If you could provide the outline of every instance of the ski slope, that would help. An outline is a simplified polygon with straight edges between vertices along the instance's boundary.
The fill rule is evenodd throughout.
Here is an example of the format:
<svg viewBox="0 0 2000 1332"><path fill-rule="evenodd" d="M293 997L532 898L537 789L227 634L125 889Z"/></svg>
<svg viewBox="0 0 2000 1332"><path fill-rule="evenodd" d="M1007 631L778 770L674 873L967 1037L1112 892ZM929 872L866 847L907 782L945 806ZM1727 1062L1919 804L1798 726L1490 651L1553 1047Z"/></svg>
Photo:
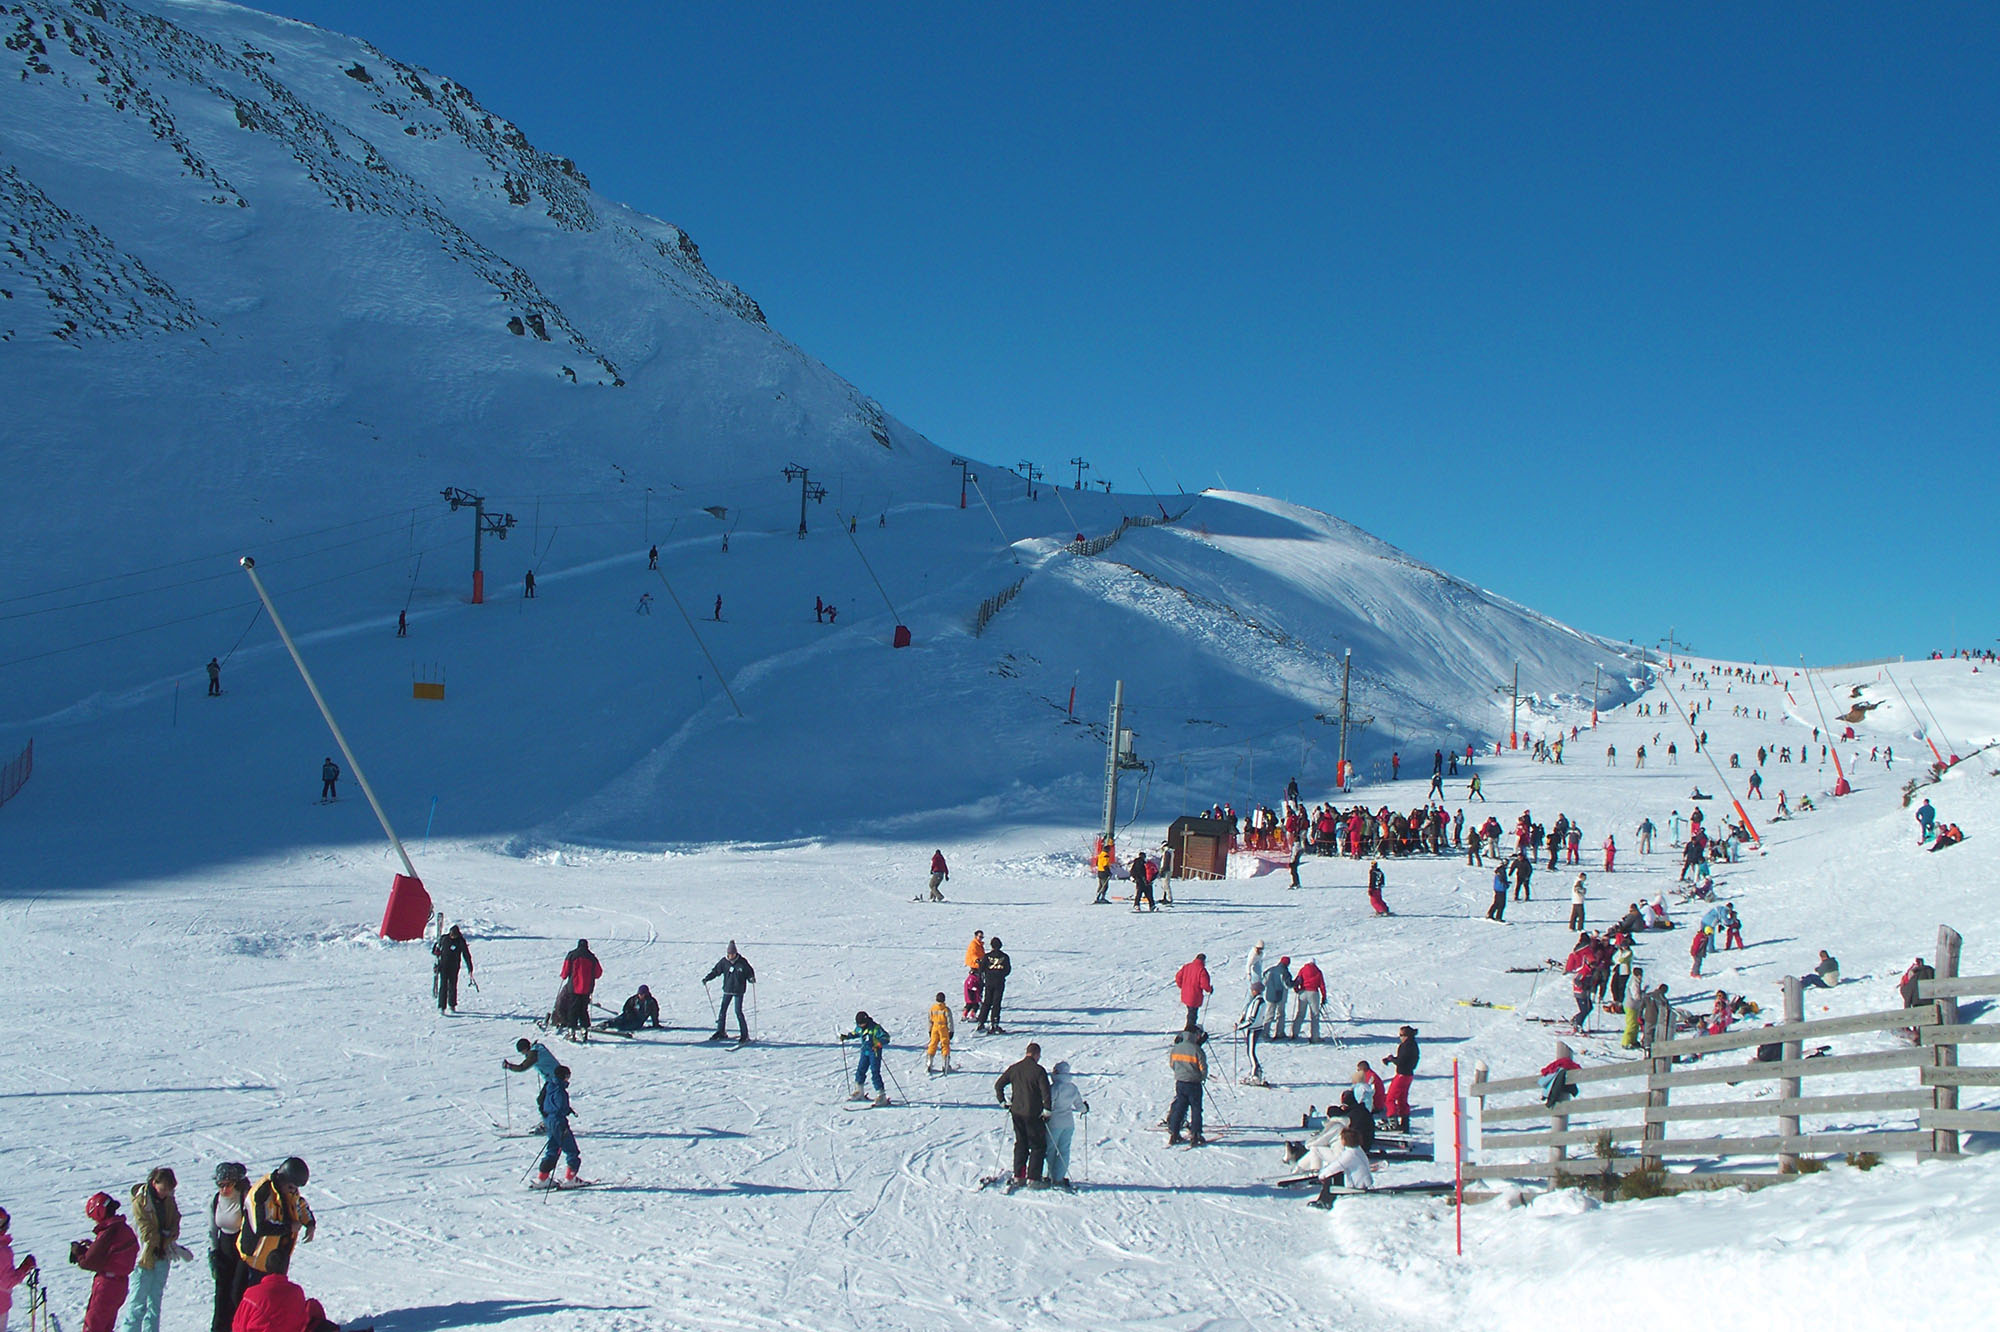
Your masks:
<svg viewBox="0 0 2000 1332"><path fill-rule="evenodd" d="M24 1024L0 1084L16 1130L0 1148L0 1196L73 1326L85 1284L59 1261L87 1195L172 1163L196 1212L215 1161L308 1158L321 1230L294 1270L335 1315L385 1328L1194 1328L1544 1325L1557 1285L1615 1289L1628 1324L1684 1326L1690 1289L1715 1288L1708 1321L1750 1327L1984 1322L1998 1181L1976 1134L1967 1159L1588 1212L1574 1195L1469 1211L1463 1260L1438 1203L1384 1197L1315 1213L1269 1185L1291 1126L1414 1022L1426 1040L1418 1105L1439 1103L1454 1059L1518 1073L1545 1063L1567 987L1511 971L1566 951L1559 883L1487 925L1486 872L1450 859L1388 863L1391 919L1366 916L1362 865L1309 861L1298 894L1270 874L1199 888L1156 915L1092 906L1082 861L1099 818L1109 699L1121 681L1143 763L1115 813L1128 849L1194 809L1328 795L1342 667L1351 658L1361 799L1417 804L1429 751L1504 738L1518 668L1523 731L1545 737L1604 713L1561 768L1482 757L1491 811L1578 819L1588 848L1617 833L1621 869L1595 884L1591 919L1664 885L1671 853L1636 858L1630 830L1715 786L1682 734L1677 769L1635 706L1700 701L1718 753L1800 741L1820 719L1802 680L1705 694L1648 652L1576 629L1422 564L1343 519L1241 492L1141 497L1039 487L980 461L962 507L954 458L782 336L677 227L595 194L582 165L537 147L463 87L351 38L209 0L18 0L0 16L1 391L0 762L34 741L35 775L0 812L0 999ZM2000 971L1991 889L2000 677L1956 661L1896 667L1916 714L1873 666L1825 673L1836 711L1864 702L1852 796L1764 831L1764 850L1723 876L1753 946L1684 983L1684 932L1643 959L1693 1004L1715 983L1762 996L1829 947L1853 981L1821 1001L1829 1014L1877 1009L1943 920L1966 935L1966 971ZM1226 1029L1256 939L1328 971L1341 1044L1270 1050L1271 1089L1240 1086L1230 1048L1217 1049L1209 1149L1162 1148L1175 968L1206 950ZM607 1002L650 984L672 1030L567 1048L591 1191L528 1193L530 1087L498 1067L553 995L559 958L581 936L605 959ZM440 908L469 932L480 983L455 1018L435 1015L426 953L376 937L393 860L350 772L334 805L315 799L330 738L236 562L258 567ZM1031 1038L1075 1066L1091 1106L1074 1196L976 1190L1007 1152L991 1081ZM930 1080L912 1053L932 994L957 995L972 929L1003 937L1016 962L1003 1038L962 1032L953 1075ZM863 1007L889 1026L899 1106L846 1113L837 1032ZM758 968L754 1045L709 1046L701 976L732 938ZM1966 756L1931 795L1972 840L1937 857L1920 850L1901 798L1927 728ZM473 513L444 502L455 486L515 522L483 543L486 603L469 604ZM171 1279L165 1327L205 1327L208 1280L198 1266ZM914 903L935 846L954 867L946 905ZM1767 768L1768 790L1825 792L1831 771ZM1604 769L1591 755L1646 742L1654 767ZM981 634L975 608L1019 585Z"/></svg>
<svg viewBox="0 0 2000 1332"><path fill-rule="evenodd" d="M1 1149L20 1248L50 1255L80 1227L80 1199L172 1162L196 1198L214 1160L307 1157L322 1228L293 1271L339 1318L373 1317L378 1327L725 1328L1266 1327L1458 1326L1469 1308L1500 1327L1543 1322L1548 1289L1620 1272L1621 1306L1639 1327L1682 1326L1690 1284L1727 1283L1722 1326L1909 1325L1918 1309L1980 1321L2000 1180L1974 1134L1967 1162L1840 1170L1753 1196L1736 1191L1581 1212L1574 1196L1468 1210L1466 1257L1452 1257L1450 1211L1435 1201L1382 1198L1316 1212L1268 1185L1302 1109L1331 1100L1359 1056L1379 1061L1407 1020L1425 1039L1417 1105L1445 1099L1452 1059L1514 1073L1546 1061L1553 1036L1526 1018L1568 1011L1560 980L1505 972L1564 952L1566 903L1553 882L1500 927L1483 921L1486 874L1452 859L1388 861L1390 919L1367 919L1361 864L1308 860L1298 894L1278 876L1187 886L1156 916L1090 905L1083 826L969 819L959 836L805 838L645 852L551 842L523 855L483 839L438 839L420 857L428 883L471 938L480 984L455 1018L435 1014L422 946L381 944L373 929L392 867L379 846L298 846L192 872L74 887L57 859L31 863L0 909L9 1009L42 1014L0 1090L35 1126ZM1821 1002L1834 1014L1891 1004L1895 977L1946 921L1965 932L1967 972L2000 970L1986 833L2000 812L1990 753L1962 764L1929 794L1972 840L1938 856L1920 849L1900 795L1913 728L1889 695L1858 729L1861 745L1896 744L1895 767L1859 765L1852 797L1823 799L1831 770L1770 770L1768 781L1821 796L1819 813L1763 827L1766 848L1721 876L1751 941L1700 982L1685 981L1684 932L1640 948L1685 1004L1718 984L1763 998L1828 946L1851 980ZM1167 1035L1180 1019L1169 977L1197 949L1209 954L1223 1027L1241 996L1240 957L1257 940L1327 970L1342 1046L1268 1046L1269 1090L1232 1084L1232 1052L1218 1047L1210 1113L1219 1141L1197 1153L1163 1148ZM509 1087L498 1063L553 994L560 955L581 935L603 956L609 1003L647 982L663 1000L669 1032L566 1046L590 1190L544 1197L527 1190L526 1078ZM1633 822L1678 807L1702 768L1602 768L1600 741L1628 753L1661 726L1622 709L1556 768L1509 755L1481 761L1492 809L1578 818L1590 847L1612 828L1628 850L1591 909L1658 891L1672 876L1670 851L1639 859L1625 840ZM1003 1163L1007 1137L991 1081L1030 1038L1075 1066L1091 1106L1077 1196L976 1190ZM914 1048L933 991L956 995L971 929L1002 937L1015 960L1004 1038L961 1033L956 1074L929 1079ZM2000 677L1956 662L1904 666L1962 752L2000 735ZM733 937L757 968L756 1043L736 1051L700 1042L711 1014L698 979ZM864 1007L889 1027L897 1106L846 1113L838 1032ZM1783 689L1736 687L1707 720L1718 752L1802 739L1807 727L1775 720ZM207 1276L195 1268L169 1282L166 1327L194 1328L205 1315ZM946 905L916 903L934 842L953 863ZM53 1272L58 1308L81 1307L77 1273ZM1884 697L1873 667L1828 680ZM1737 700L1774 709L1766 723L1723 715ZM1429 1165L1389 1165L1384 1181L1436 1176ZM1513 1012L1460 1007L1473 996L1518 1005ZM1405 782L1369 800L1420 795Z"/></svg>

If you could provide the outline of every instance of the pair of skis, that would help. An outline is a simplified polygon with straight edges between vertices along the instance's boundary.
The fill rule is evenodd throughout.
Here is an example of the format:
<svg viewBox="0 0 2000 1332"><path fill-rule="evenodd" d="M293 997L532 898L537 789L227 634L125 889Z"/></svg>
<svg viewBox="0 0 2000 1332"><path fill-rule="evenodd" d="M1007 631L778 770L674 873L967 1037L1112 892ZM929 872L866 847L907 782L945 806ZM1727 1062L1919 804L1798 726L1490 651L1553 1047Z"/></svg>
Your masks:
<svg viewBox="0 0 2000 1332"><path fill-rule="evenodd" d="M1032 1185L1038 1185L1037 1191L1056 1191L1074 1194L1079 1191L1074 1184L1056 1181L1020 1181L1010 1174L996 1174L982 1177L975 1186L975 1191L1001 1184L1004 1193L1010 1196Z"/></svg>

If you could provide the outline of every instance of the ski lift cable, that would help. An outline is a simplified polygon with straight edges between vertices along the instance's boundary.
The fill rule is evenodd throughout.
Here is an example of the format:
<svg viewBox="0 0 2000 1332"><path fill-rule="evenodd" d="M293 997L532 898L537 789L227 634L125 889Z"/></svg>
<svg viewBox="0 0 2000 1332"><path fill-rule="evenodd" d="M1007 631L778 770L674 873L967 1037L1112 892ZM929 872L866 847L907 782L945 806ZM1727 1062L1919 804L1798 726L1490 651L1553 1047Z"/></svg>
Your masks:
<svg viewBox="0 0 2000 1332"><path fill-rule="evenodd" d="M229 549L114 574L70 584L0 598L0 605L35 599L163 571L230 557L241 550L240 544ZM288 536L272 537L264 545L277 545L311 538L393 518L400 522L407 520L411 508L405 506L389 512Z"/></svg>

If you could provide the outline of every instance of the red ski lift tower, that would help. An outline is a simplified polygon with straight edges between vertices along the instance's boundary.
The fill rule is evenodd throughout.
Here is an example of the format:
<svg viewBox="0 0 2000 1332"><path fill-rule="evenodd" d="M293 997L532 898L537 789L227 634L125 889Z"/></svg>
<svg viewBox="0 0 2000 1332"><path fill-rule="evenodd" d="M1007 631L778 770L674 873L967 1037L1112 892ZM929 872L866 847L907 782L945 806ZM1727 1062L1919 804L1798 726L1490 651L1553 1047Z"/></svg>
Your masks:
<svg viewBox="0 0 2000 1332"><path fill-rule="evenodd" d="M453 511L466 507L473 508L475 515L475 534L473 560L473 583L472 604L483 604L483 574L481 560L483 535L490 533L504 540L508 529L516 524L516 519L512 513L489 515L484 510L485 498L457 487L450 487L441 492Z"/></svg>

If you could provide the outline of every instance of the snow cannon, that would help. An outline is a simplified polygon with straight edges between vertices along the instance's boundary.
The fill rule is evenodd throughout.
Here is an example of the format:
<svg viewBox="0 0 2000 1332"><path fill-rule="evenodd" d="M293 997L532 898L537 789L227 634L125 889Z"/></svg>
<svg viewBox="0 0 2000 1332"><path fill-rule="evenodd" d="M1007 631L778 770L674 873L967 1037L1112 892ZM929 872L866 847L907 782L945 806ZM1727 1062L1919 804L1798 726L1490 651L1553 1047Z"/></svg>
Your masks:
<svg viewBox="0 0 2000 1332"><path fill-rule="evenodd" d="M380 936L391 941L404 942L419 940L424 936L433 908L432 900L420 879L411 875L397 874L394 878L380 929Z"/></svg>
<svg viewBox="0 0 2000 1332"><path fill-rule="evenodd" d="M421 940L432 913L432 902L381 803L257 573L253 556L242 556L238 562L250 580L264 610L288 652L314 702L403 867L405 872L395 876L380 930L381 936L398 942Z"/></svg>

